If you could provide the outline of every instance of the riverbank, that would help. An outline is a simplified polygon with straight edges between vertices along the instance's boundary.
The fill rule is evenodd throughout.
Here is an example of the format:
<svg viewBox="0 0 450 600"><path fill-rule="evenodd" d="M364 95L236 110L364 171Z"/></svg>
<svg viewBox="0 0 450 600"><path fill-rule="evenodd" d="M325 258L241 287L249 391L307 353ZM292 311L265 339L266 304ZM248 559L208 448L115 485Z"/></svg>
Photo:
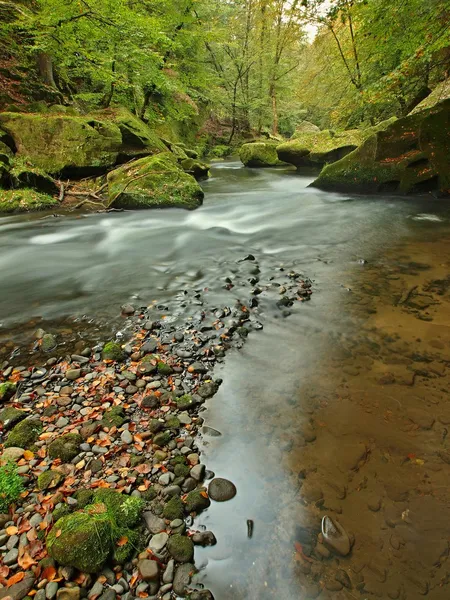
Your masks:
<svg viewBox="0 0 450 600"><path fill-rule="evenodd" d="M221 361L228 349L241 347L249 334L264 327L258 319L259 294L271 297L280 314L288 317L292 304L310 299L312 284L298 273L282 268L267 278L252 254L241 259L235 271L251 275L246 286L247 302L221 308L204 306L201 290L194 295L200 311L187 322L176 323L170 315L153 321L153 311L124 304L121 311L134 333L125 345L114 341L81 350L81 354L49 359L44 367L2 365L0 391L3 408L0 414L3 437L2 463L15 462L25 488L13 514L1 515L2 582L6 594L17 600L29 594L44 598L104 598L159 597L186 596L195 571L193 545L208 546L216 544L214 533L196 529L193 518L215 501L223 503L236 495L235 484L208 471L201 461L197 437L201 429L206 435L215 431L203 425L202 405L215 395L222 380L212 378L215 361ZM98 514L104 514L113 534L107 542L95 533ZM36 335L43 350L56 351L57 339L41 330ZM136 515L128 525L125 509L126 497ZM190 593L190 598L213 598L208 590ZM236 285L229 277L223 286L230 291ZM140 525L141 512L146 528ZM89 574L101 573L97 579Z"/></svg>

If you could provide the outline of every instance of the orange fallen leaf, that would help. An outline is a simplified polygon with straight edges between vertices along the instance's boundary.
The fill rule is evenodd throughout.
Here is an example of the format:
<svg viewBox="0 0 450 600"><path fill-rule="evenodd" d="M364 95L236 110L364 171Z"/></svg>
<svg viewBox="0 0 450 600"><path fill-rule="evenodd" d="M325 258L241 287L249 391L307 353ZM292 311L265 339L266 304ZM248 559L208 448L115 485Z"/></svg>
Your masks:
<svg viewBox="0 0 450 600"><path fill-rule="evenodd" d="M128 541L128 537L127 536L123 536L117 541L116 545L120 547L126 545Z"/></svg>
<svg viewBox="0 0 450 600"><path fill-rule="evenodd" d="M17 534L19 530L18 529L16 526L10 526L6 528L6 533L10 536Z"/></svg>
<svg viewBox="0 0 450 600"><path fill-rule="evenodd" d="M28 552L25 552L23 556L18 559L18 563L21 568L25 569L29 569L30 565L37 564L35 560L32 558Z"/></svg>
<svg viewBox="0 0 450 600"><path fill-rule="evenodd" d="M47 566L42 572L42 579L47 579L48 581L52 581L56 576L56 572L57 574L56 568L52 566Z"/></svg>
<svg viewBox="0 0 450 600"><path fill-rule="evenodd" d="M201 491L200 494L202 496L205 498L208 498L208 493L205 491Z"/></svg>
<svg viewBox="0 0 450 600"><path fill-rule="evenodd" d="M23 571L17 573L9 579L8 579L7 583L7 587L9 587L23 580L25 576L25 572Z"/></svg>
<svg viewBox="0 0 450 600"><path fill-rule="evenodd" d="M26 449L23 456L26 461L29 461L34 459L34 453Z"/></svg>
<svg viewBox="0 0 450 600"><path fill-rule="evenodd" d="M55 534L56 539L57 538L61 536L62 532L62 530L60 529L58 529Z"/></svg>

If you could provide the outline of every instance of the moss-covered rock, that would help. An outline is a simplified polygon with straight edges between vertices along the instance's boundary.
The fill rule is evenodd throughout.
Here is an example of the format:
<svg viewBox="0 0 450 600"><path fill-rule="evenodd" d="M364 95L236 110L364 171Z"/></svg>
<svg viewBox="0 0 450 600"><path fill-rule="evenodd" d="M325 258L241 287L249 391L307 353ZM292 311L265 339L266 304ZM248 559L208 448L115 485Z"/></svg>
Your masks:
<svg viewBox="0 0 450 600"><path fill-rule="evenodd" d="M169 553L177 562L184 563L190 562L192 560L194 553L194 547L193 543L191 539L185 536L178 534L176 534L169 537L167 544L167 548Z"/></svg>
<svg viewBox="0 0 450 600"><path fill-rule="evenodd" d="M25 411L17 409L13 407L7 407L0 412L0 423L2 424L5 431L8 431L12 428L18 423L26 418L27 414Z"/></svg>
<svg viewBox="0 0 450 600"><path fill-rule="evenodd" d="M60 436L52 442L50 444L48 448L48 454L51 459L60 459L63 463L67 463L77 456L80 450L80 446L83 442L83 439L81 435L73 433L69 433Z"/></svg>
<svg viewBox="0 0 450 600"><path fill-rule="evenodd" d="M25 419L19 423L11 430L5 443L5 447L16 447L26 449L31 448L39 436L43 429L42 424L38 419Z"/></svg>
<svg viewBox="0 0 450 600"><path fill-rule="evenodd" d="M292 135L292 139L294 139L304 134L305 133L318 133L320 130L320 128L312 123L308 121L302 121L301 123L297 125L294 134Z"/></svg>
<svg viewBox="0 0 450 600"><path fill-rule="evenodd" d="M181 500L178 496L174 496L168 501L164 507L163 512L163 516L167 519L171 521L178 519L182 519L184 515L184 506Z"/></svg>
<svg viewBox="0 0 450 600"><path fill-rule="evenodd" d="M181 161L181 166L185 172L193 176L197 181L205 179L209 177L209 165L189 157Z"/></svg>
<svg viewBox="0 0 450 600"><path fill-rule="evenodd" d="M92 515L85 512L76 512L58 520L46 538L47 549L50 556L63 566L71 566L83 572L92 573L98 572L102 567L111 553L112 547L112 537L111 524L107 514L98 514Z"/></svg>
<svg viewBox="0 0 450 600"><path fill-rule="evenodd" d="M42 336L41 343L41 350L44 352L49 352L56 348L57 344L57 342L55 336L47 333Z"/></svg>
<svg viewBox="0 0 450 600"><path fill-rule="evenodd" d="M122 527L129 528L136 526L139 522L141 518L143 508L145 503L141 498L122 494L112 489L104 488L100 488L94 493L93 500L94 505L98 503L104 504L110 517L114 522Z"/></svg>
<svg viewBox="0 0 450 600"><path fill-rule="evenodd" d="M164 428L169 429L179 429L181 424L178 418L176 417L169 417L171 418L167 419L164 425Z"/></svg>
<svg viewBox="0 0 450 600"><path fill-rule="evenodd" d="M193 177L183 172L173 154L169 152L163 152L154 156L143 158L114 170L108 174L108 186L109 206L116 208L135 209L175 207L189 209L194 209L201 205L204 194L201 188Z"/></svg>
<svg viewBox="0 0 450 600"><path fill-rule="evenodd" d="M176 477L183 477L183 478L188 476L190 471L189 466L185 464L176 464L174 468L174 473Z"/></svg>
<svg viewBox="0 0 450 600"><path fill-rule="evenodd" d="M103 417L102 422L103 427L111 428L112 427L116 427L118 428L122 426L125 421L125 413L124 409L120 406L114 406L105 412Z"/></svg>
<svg viewBox="0 0 450 600"><path fill-rule="evenodd" d="M240 150L239 155L241 162L246 166L254 168L271 167L283 164L281 160L278 158L277 151L278 142L256 142L252 143L248 143L243 145Z"/></svg>
<svg viewBox="0 0 450 600"><path fill-rule="evenodd" d="M373 135L359 148L341 160L324 168L318 178L312 185L322 189L360 193L386 192L407 194L412 193L422 193L434 191L446 195L450 193L450 172L449 168L450 140L448 133L450 129L450 100L446 100L432 108L418 112L394 122L384 131L380 131Z"/></svg>
<svg viewBox="0 0 450 600"><path fill-rule="evenodd" d="M115 124L106 120L100 120L96 118L53 114L40 114L8 113L0 113L0 126L13 138L17 151L16 156L25 158L34 166L52 174L69 169L81 169L110 166L115 164L122 142L122 137L119 127Z"/></svg>
<svg viewBox="0 0 450 600"><path fill-rule="evenodd" d="M318 166L338 161L356 149L367 139L377 131L386 129L391 122L395 121L395 118L381 123L374 127L336 132L330 130L326 130L317 132L305 132L297 134L296 138L282 144L277 147L277 152L280 159L297 167L308 166Z"/></svg>
<svg viewBox="0 0 450 600"><path fill-rule="evenodd" d="M16 189L14 190L0 190L0 213L5 213L9 214L14 213L21 213L31 211L50 210L59 204L57 199L45 194L32 189Z"/></svg>
<svg viewBox="0 0 450 600"><path fill-rule="evenodd" d="M173 372L173 368L168 364L162 361L158 361L157 365L157 369L160 374L163 375L168 376L172 374Z"/></svg>
<svg viewBox="0 0 450 600"><path fill-rule="evenodd" d="M185 500L186 511L189 513L194 512L198 514L203 510L209 507L211 503L206 491L207 490L201 489L190 492L187 496Z"/></svg>
<svg viewBox="0 0 450 600"><path fill-rule="evenodd" d="M49 195L54 195L59 194L60 189L55 180L44 171L42 169L38 168L21 158L16 158L12 161L12 165L9 174L10 187L15 189L20 188L31 188Z"/></svg>
<svg viewBox="0 0 450 600"><path fill-rule="evenodd" d="M94 494L93 490L83 488L76 491L74 496L77 501L77 508L82 509L92 503L93 496Z"/></svg>
<svg viewBox="0 0 450 600"><path fill-rule="evenodd" d="M47 470L42 473L38 476L37 483L39 490L45 490L56 487L64 480L64 476L61 472L54 470Z"/></svg>
<svg viewBox="0 0 450 600"><path fill-rule="evenodd" d="M12 398L16 392L16 384L12 382L5 382L0 384L0 402L5 402Z"/></svg>
<svg viewBox="0 0 450 600"><path fill-rule="evenodd" d="M169 432L168 431L164 431L164 432L159 433L154 437L153 442L156 445L162 448L168 444L171 438L171 436Z"/></svg>
<svg viewBox="0 0 450 600"><path fill-rule="evenodd" d="M52 514L53 522L55 523L60 519L68 515L72 512L70 508L67 504L61 504L61 505L55 508Z"/></svg>
<svg viewBox="0 0 450 600"><path fill-rule="evenodd" d="M122 539L119 545L116 543L113 547L113 555L112 557L116 563L121 564L125 563L142 546L141 537L138 531L127 529L122 529L121 534ZM125 543L121 542L125 541Z"/></svg>
<svg viewBox="0 0 450 600"><path fill-rule="evenodd" d="M194 407L195 405L194 401L191 395L189 394L185 394L181 396L176 398L176 401L178 409L183 411Z"/></svg>
<svg viewBox="0 0 450 600"><path fill-rule="evenodd" d="M111 360L119 362L124 360L125 354L123 350L119 344L113 341L109 341L111 342L106 343L102 351L102 356L103 360Z"/></svg>

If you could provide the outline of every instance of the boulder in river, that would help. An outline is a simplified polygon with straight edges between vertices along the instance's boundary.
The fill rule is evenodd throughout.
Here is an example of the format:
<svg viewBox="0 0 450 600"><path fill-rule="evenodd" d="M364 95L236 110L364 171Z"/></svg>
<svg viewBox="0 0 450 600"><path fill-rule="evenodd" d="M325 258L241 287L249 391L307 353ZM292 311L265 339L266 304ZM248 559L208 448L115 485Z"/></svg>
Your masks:
<svg viewBox="0 0 450 600"><path fill-rule="evenodd" d="M277 153L277 146L278 142L253 142L244 144L241 148L239 154L241 162L246 166L252 168L271 167L283 164L281 160L279 160Z"/></svg>
<svg viewBox="0 0 450 600"><path fill-rule="evenodd" d="M0 189L0 213L8 213L6 214L19 213L33 211L48 210L53 208L58 205L58 200L50 195L39 192L33 189L24 189L4 190Z"/></svg>
<svg viewBox="0 0 450 600"><path fill-rule="evenodd" d="M374 127L337 132L330 130L326 130L315 132L308 131L304 132L300 132L292 139L285 143L278 145L277 150L279 159L287 163L295 165L296 167L311 166L320 166L328 163L332 163L341 159L356 149L369 137L376 131L385 129L395 118L383 122Z"/></svg>
<svg viewBox="0 0 450 600"><path fill-rule="evenodd" d="M108 174L108 186L109 206L115 208L135 209L175 207L189 209L194 209L201 205L204 194L196 180L180 168L174 155L169 152L164 152L154 156L143 158L114 170Z"/></svg>
<svg viewBox="0 0 450 600"><path fill-rule="evenodd" d="M450 153L450 139L448 134L450 127L450 98L431 108L419 111L393 122L385 131L380 131L373 135L359 148L341 160L324 168L320 175L312 185L321 189L360 193L392 192L401 194L435 192L449 195L450 187L449 157Z"/></svg>

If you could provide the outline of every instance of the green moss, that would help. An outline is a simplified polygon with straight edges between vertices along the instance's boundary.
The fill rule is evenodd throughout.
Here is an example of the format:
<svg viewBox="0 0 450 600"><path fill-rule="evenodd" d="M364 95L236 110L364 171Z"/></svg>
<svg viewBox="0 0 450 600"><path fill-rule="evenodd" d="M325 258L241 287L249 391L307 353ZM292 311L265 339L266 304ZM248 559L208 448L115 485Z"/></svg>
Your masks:
<svg viewBox="0 0 450 600"><path fill-rule="evenodd" d="M60 436L49 445L48 452L49 457L53 459L60 459L63 463L67 463L77 456L80 450L80 446L83 441L83 439L80 434L69 433Z"/></svg>
<svg viewBox="0 0 450 600"><path fill-rule="evenodd" d="M56 487L62 482L64 478L63 474L58 471L52 470L47 470L42 473L38 476L37 483L39 490L45 490Z"/></svg>
<svg viewBox="0 0 450 600"><path fill-rule="evenodd" d="M190 471L189 467L185 464L176 464L174 469L174 473L176 477L186 477L188 476Z"/></svg>
<svg viewBox="0 0 450 600"><path fill-rule="evenodd" d="M128 528L137 525L140 519L144 505L142 498L124 495L112 489L104 488L97 490L94 494L94 503L103 503L107 508L108 512L113 520L122 527Z"/></svg>
<svg viewBox="0 0 450 600"><path fill-rule="evenodd" d="M178 418L176 417L171 417L165 422L164 427L168 429L179 429L181 424Z"/></svg>
<svg viewBox="0 0 450 600"><path fill-rule="evenodd" d="M19 213L31 211L48 210L58 205L58 201L50 196L31 189L20 189L18 190L0 190L0 213Z"/></svg>
<svg viewBox="0 0 450 600"><path fill-rule="evenodd" d="M51 334L44 334L41 341L41 350L44 352L49 352L56 348L57 342L55 337Z"/></svg>
<svg viewBox="0 0 450 600"><path fill-rule="evenodd" d="M177 406L179 410L185 410L190 408L194 406L195 405L193 401L192 396L189 394L183 394L185 395L176 398L176 400Z"/></svg>
<svg viewBox="0 0 450 600"><path fill-rule="evenodd" d="M116 540L113 549L113 560L119 564L123 564L133 556L133 554L140 550L142 545L142 540L139 532L129 529L123 529L121 532L121 536L120 545L116 545L118 540ZM126 543L122 543L126 537Z"/></svg>
<svg viewBox="0 0 450 600"><path fill-rule="evenodd" d="M42 424L39 420L33 419L26 419L19 423L11 430L5 443L5 447L17 447L27 449L31 448L39 436L43 429Z"/></svg>
<svg viewBox="0 0 450 600"><path fill-rule="evenodd" d="M9 462L1 467L0 468L0 512L5 513L7 512L11 504L15 503L19 498L23 490L23 481L21 476L17 472L17 465L12 462Z"/></svg>
<svg viewBox="0 0 450 600"><path fill-rule="evenodd" d="M92 490L88 489L79 489L74 495L74 496L77 501L77 508L82 509L89 505L92 501L93 497L94 494Z"/></svg>
<svg viewBox="0 0 450 600"><path fill-rule="evenodd" d="M12 164L9 174L12 188L32 188L50 195L59 194L60 190L54 179L48 175L45 171L29 163L28 161L21 157L15 157Z"/></svg>
<svg viewBox="0 0 450 600"><path fill-rule="evenodd" d="M209 154L213 157L216 158L224 158L232 154L232 149L230 146L224 145L219 145L221 144L214 146L211 150Z"/></svg>
<svg viewBox="0 0 450 600"><path fill-rule="evenodd" d="M98 514L94 516L84 512L76 512L58 520L48 535L46 541L48 553L53 558L62 566L71 566L83 572L90 573L98 572L106 561L112 550L111 524L107 514Z"/></svg>
<svg viewBox="0 0 450 600"><path fill-rule="evenodd" d="M366 140L362 146L341 160L324 168L318 178L312 185L320 188L346 192L367 193L383 192L406 193L438 191L448 195L450 187L450 177L448 167L448 157L450 153L450 141L447 134L450 124L450 99L429 110L425 110L395 121Z"/></svg>
<svg viewBox="0 0 450 600"><path fill-rule="evenodd" d="M171 436L169 432L168 431L164 431L164 432L159 433L154 437L153 442L156 446L162 447L166 446L169 442L171 438Z"/></svg>
<svg viewBox="0 0 450 600"><path fill-rule="evenodd" d="M160 360L157 364L157 366L158 372L162 375L167 376L172 375L173 371L172 367L166 363L161 361Z"/></svg>
<svg viewBox="0 0 450 600"><path fill-rule="evenodd" d="M194 547L193 543L191 539L185 536L178 534L176 534L169 537L167 544L167 548L170 555L178 562L184 563L189 562L192 560L194 553Z"/></svg>
<svg viewBox="0 0 450 600"><path fill-rule="evenodd" d="M111 341L106 343L104 347L102 352L102 356L103 360L111 360L119 362L123 361L125 357L125 354L120 345L115 342Z"/></svg>
<svg viewBox="0 0 450 600"><path fill-rule="evenodd" d="M130 459L130 467L135 467L145 462L146 461L146 457L143 455L132 455Z"/></svg>
<svg viewBox="0 0 450 600"><path fill-rule="evenodd" d="M193 177L183 172L178 165L174 154L164 152L154 156L143 158L114 170L108 174L108 189L109 203L111 207L128 209L173 207L193 209L201 205L204 193Z"/></svg>
<svg viewBox="0 0 450 600"><path fill-rule="evenodd" d="M240 150L239 154L241 162L246 166L254 168L267 167L271 167L283 164L278 157L276 148L278 143L262 142L256 142L254 143L248 143L243 145Z"/></svg>
<svg viewBox="0 0 450 600"><path fill-rule="evenodd" d="M181 500L178 496L173 496L165 505L163 511L163 516L171 521L178 519L182 519L184 515L184 506Z"/></svg>
<svg viewBox="0 0 450 600"><path fill-rule="evenodd" d="M209 165L200 162L192 158L187 158L181 161L181 166L185 172L195 177L195 179L200 180L207 178L209 175Z"/></svg>
<svg viewBox="0 0 450 600"><path fill-rule="evenodd" d="M103 427L111 428L115 426L118 428L122 426L125 421L125 413L124 409L120 406L114 406L105 412L103 416L102 423Z"/></svg>
<svg viewBox="0 0 450 600"><path fill-rule="evenodd" d="M187 460L185 456L181 455L179 455L170 459L170 464L174 465L181 464L187 464Z"/></svg>
<svg viewBox="0 0 450 600"><path fill-rule="evenodd" d="M2 423L4 431L8 431L15 425L27 417L27 412L11 407L3 409L0 413L0 423Z"/></svg>
<svg viewBox="0 0 450 600"><path fill-rule="evenodd" d="M153 433L157 433L163 429L165 424L161 421L157 419L151 419L150 423L149 424L149 430Z"/></svg>
<svg viewBox="0 0 450 600"><path fill-rule="evenodd" d="M72 512L70 508L67 504L63 504L59 507L55 508L52 514L53 520L54 523L63 517L68 515Z"/></svg>
<svg viewBox="0 0 450 600"><path fill-rule="evenodd" d="M144 501L149 502L155 499L157 495L157 493L155 489L151 486L144 492L143 492L141 496Z"/></svg>
<svg viewBox="0 0 450 600"><path fill-rule="evenodd" d="M211 503L209 497L204 495L206 490L194 490L188 494L185 500L186 510L189 513L194 512L198 514L203 510L209 507Z"/></svg>
<svg viewBox="0 0 450 600"><path fill-rule="evenodd" d="M103 167L115 164L122 141L122 137L119 127L114 123L90 117L67 116L69 115L9 113L0 113L0 124L3 129L12 136L17 149L16 156L26 158L30 164L51 174L69 168Z"/></svg>

